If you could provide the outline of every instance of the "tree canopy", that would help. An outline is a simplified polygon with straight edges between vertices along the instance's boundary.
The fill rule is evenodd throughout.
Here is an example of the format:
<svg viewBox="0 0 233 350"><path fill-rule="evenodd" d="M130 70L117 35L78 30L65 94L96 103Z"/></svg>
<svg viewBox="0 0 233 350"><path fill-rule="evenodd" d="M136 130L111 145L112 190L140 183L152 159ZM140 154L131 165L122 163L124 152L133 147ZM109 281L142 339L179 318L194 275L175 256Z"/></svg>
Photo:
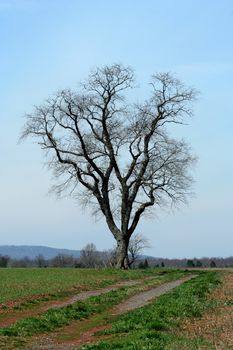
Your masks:
<svg viewBox="0 0 233 350"><path fill-rule="evenodd" d="M45 152L49 166L53 169L55 178L59 181L55 189L58 193L68 189L74 195L103 215L110 230L117 242L118 267L128 268L128 247L130 238L135 230L142 215L150 209L163 205L175 204L186 201L190 193L192 178L190 174L190 169L195 159L191 153L189 146L182 140L176 140L169 136L167 128L172 124L183 124L186 118L192 115L192 104L196 97L195 89L185 87L179 80L173 77L168 73L161 73L152 76L150 84L151 90L149 98L139 103L134 103L127 99L127 91L131 90L136 88L134 72L131 68L118 64L98 68L91 73L86 81L80 85L79 92L68 89L57 92L54 96L48 98L44 104L35 107L32 113L27 115L22 138L29 136L35 137L39 145Z"/></svg>

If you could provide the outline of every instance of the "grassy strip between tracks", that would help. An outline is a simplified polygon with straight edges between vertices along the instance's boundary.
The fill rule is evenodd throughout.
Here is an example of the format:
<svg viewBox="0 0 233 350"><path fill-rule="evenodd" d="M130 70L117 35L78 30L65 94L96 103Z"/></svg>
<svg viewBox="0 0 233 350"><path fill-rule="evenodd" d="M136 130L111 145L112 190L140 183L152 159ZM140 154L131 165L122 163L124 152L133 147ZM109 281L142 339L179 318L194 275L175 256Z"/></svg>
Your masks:
<svg viewBox="0 0 233 350"><path fill-rule="evenodd" d="M208 296L211 290L219 284L218 275L214 272L206 272L194 279L183 284L167 294L160 297L150 304L127 314L119 317L117 321L113 322L110 330L98 334L103 336L108 335L108 339L103 340L96 344L82 346L81 350L115 350L119 349L130 350L182 350L186 349L188 350L213 349L212 346L202 339L191 340L182 336L177 336L175 331L184 318L200 318L204 311L214 307L217 301L210 300Z"/></svg>
<svg viewBox="0 0 233 350"><path fill-rule="evenodd" d="M120 289L113 291L94 297L89 298L84 301L80 301L66 307L51 309L39 316L25 318L8 327L0 328L0 345L4 346L13 342L15 346L23 344L27 337L46 332L50 332L60 327L67 325L73 320L88 319L91 315L103 312L118 304L131 295L145 288L149 288L171 280L177 279L184 275L184 272L172 270L162 275L154 275L155 279L144 281L143 285L120 288ZM11 340L10 338L15 338Z"/></svg>

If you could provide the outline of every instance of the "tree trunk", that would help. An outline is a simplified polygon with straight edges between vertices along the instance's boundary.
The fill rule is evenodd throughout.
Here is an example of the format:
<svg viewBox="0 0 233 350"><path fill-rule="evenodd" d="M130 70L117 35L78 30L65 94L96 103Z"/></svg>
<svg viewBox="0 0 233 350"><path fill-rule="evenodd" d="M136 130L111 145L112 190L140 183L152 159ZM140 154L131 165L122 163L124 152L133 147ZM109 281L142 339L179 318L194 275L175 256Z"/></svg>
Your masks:
<svg viewBox="0 0 233 350"><path fill-rule="evenodd" d="M117 249L116 253L117 257L117 262L116 267L119 268L124 269L128 269L129 267L128 251L129 239L125 237L120 238L122 239L117 240Z"/></svg>

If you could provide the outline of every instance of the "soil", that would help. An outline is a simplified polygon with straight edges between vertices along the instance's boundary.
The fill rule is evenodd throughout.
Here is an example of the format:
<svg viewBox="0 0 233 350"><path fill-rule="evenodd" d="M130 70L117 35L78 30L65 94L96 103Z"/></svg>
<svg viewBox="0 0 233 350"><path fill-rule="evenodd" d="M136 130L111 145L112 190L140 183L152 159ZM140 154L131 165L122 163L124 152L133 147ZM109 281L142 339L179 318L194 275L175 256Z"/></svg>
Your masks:
<svg viewBox="0 0 233 350"><path fill-rule="evenodd" d="M222 280L222 285L211 293L210 299L217 300L218 302L217 306L212 310L207 312L199 319L186 320L181 327L180 334L184 334L188 337L193 338L203 338L213 344L213 348L217 350L233 349L233 273L228 273L223 275Z"/></svg>
<svg viewBox="0 0 233 350"><path fill-rule="evenodd" d="M83 321L74 321L69 325L53 333L34 338L33 344L22 350L72 350L84 344L98 341L99 337L95 335L97 331L102 331L107 329L107 325L102 324L98 326L93 326L90 320ZM139 294L135 295L124 302L118 305L111 310L108 311L108 315L114 316L122 314L134 309L145 306L147 304L153 299L168 292L168 291L197 276L195 275L190 275L174 281L168 282L144 292L140 292ZM68 341L61 340L66 338ZM82 333L79 329L83 329ZM135 281L133 281L135 285Z"/></svg>
<svg viewBox="0 0 233 350"><path fill-rule="evenodd" d="M30 316L36 316L41 314L52 308L61 308L73 304L77 301L84 300L92 296L97 296L101 294L116 290L122 287L127 286L131 286L136 285L142 282L142 280L131 280L129 281L123 281L113 285L103 288L95 290L81 292L63 301L59 300L56 301L51 304L51 301L49 302L42 303L34 309L12 310L13 309L7 310L2 311L0 317L0 327L6 327L11 325L20 320Z"/></svg>
<svg viewBox="0 0 233 350"><path fill-rule="evenodd" d="M97 296L101 294L116 290L122 287L127 286L133 286L138 284L142 281L138 280L132 280L128 281L124 281L117 284L104 288L96 290L82 292L77 295L74 296L68 300L63 302L58 302L51 305L45 309L45 311L49 309L56 308L60 308L65 307L69 305L74 304L75 302L84 300L90 297Z"/></svg>
<svg viewBox="0 0 233 350"><path fill-rule="evenodd" d="M187 276L175 281L168 282L162 285L141 293L134 296L129 299L123 303L118 305L113 311L112 314L116 315L121 314L140 307L144 306L148 303L154 298L166 293L167 292L174 288L191 279L195 277L195 275L190 275L192 276Z"/></svg>

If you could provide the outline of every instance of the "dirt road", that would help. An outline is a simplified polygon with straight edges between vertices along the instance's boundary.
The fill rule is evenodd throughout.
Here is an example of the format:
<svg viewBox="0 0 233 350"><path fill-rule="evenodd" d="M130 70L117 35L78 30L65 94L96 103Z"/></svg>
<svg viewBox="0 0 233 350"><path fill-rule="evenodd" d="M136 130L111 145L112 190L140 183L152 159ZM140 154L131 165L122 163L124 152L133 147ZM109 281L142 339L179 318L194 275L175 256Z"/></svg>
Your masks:
<svg viewBox="0 0 233 350"><path fill-rule="evenodd" d="M88 330L68 341L64 342L59 341L59 337L62 335L64 337L70 338L69 334L70 335L75 334L75 329L79 328L81 322L89 323L88 319L87 321L74 321L69 325L49 335L36 338L32 345L21 350L73 350L82 345L91 342L96 341L95 332L106 329L106 325L91 326ZM190 280L196 277L196 275L189 275L174 281L168 282L156 287L150 289L144 292L141 292L129 298L129 299L118 305L111 310L109 310L109 315L113 316L123 314L129 311L137 308L142 307L149 303L153 299L160 296L177 287L185 282ZM90 291L86 296L96 295L98 294L94 294ZM135 285L135 280L131 282ZM77 299L80 300L85 300L83 299ZM84 293L83 296L84 299Z"/></svg>

